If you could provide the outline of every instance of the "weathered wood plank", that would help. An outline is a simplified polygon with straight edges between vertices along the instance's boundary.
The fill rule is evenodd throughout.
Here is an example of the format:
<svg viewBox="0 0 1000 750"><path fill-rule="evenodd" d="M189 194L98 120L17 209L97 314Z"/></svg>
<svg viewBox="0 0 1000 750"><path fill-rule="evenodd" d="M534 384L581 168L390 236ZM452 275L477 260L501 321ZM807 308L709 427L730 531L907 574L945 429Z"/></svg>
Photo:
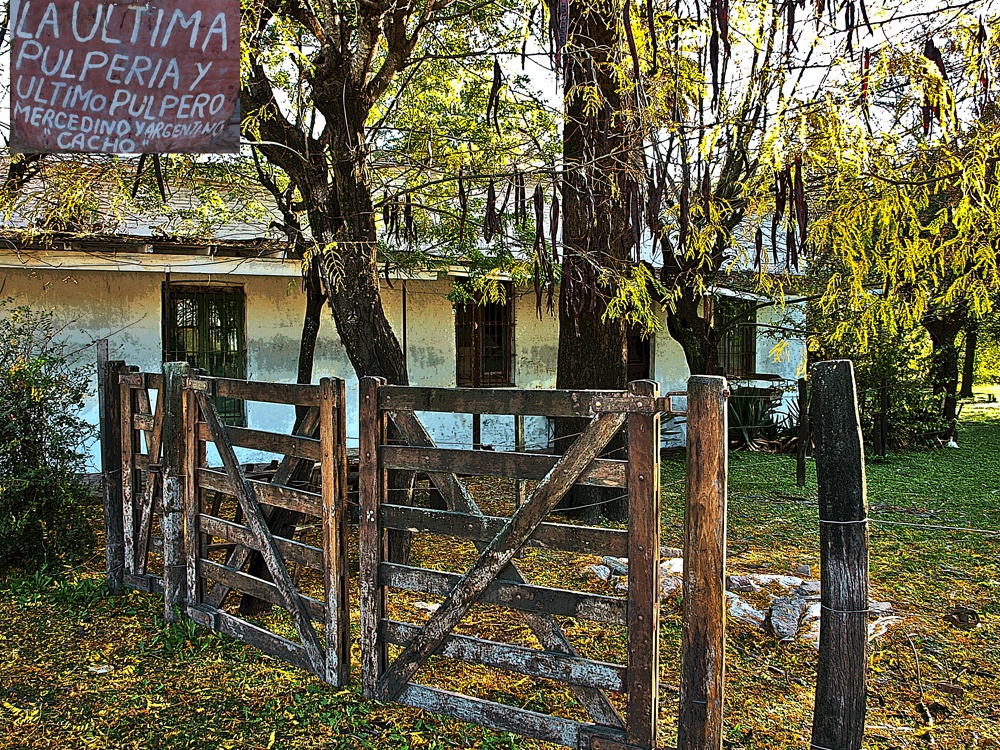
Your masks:
<svg viewBox="0 0 1000 750"><path fill-rule="evenodd" d="M626 671L624 666L600 662L465 636L453 635L447 637L436 653L445 657L566 683L621 692L625 691ZM389 620L382 623L382 632L388 642L395 645L407 645L422 629L416 625Z"/></svg>
<svg viewBox="0 0 1000 750"><path fill-rule="evenodd" d="M628 530L628 701L626 715L626 738L629 743L641 747L655 748L657 744L659 696L658 670L659 664L659 610L660 588L659 561L660 539L660 416L632 413L627 418L629 471ZM653 399L659 397L659 384L653 381L644 380L631 383L628 389L635 395Z"/></svg>
<svg viewBox="0 0 1000 750"><path fill-rule="evenodd" d="M534 480L541 480L559 460L561 456L553 455L488 451L476 451L414 447L410 446L384 446L380 452L385 468L438 473L446 471L450 473ZM578 484L615 488L626 488L627 461L598 459L590 464L581 476Z"/></svg>
<svg viewBox="0 0 1000 750"><path fill-rule="evenodd" d="M491 541L508 522L508 518L385 504L380 510L383 527L487 542ZM532 535L529 544L546 548L578 553L628 557L628 531L562 524L542 523Z"/></svg>
<svg viewBox="0 0 1000 750"><path fill-rule="evenodd" d="M573 748L578 748L581 727L589 726L572 720L466 696L409 682L395 700L401 704L451 717L456 719L553 743Z"/></svg>
<svg viewBox="0 0 1000 750"><path fill-rule="evenodd" d="M141 591L163 595L164 591L162 577L153 574L137 575L127 573L122 577L125 587Z"/></svg>
<svg viewBox="0 0 1000 750"><path fill-rule="evenodd" d="M161 438L163 445L162 496L162 514L160 522L163 535L164 624L172 624L178 621L180 612L185 606L186 597L187 565L184 552L184 490L186 475L185 419L184 414L184 383L191 370L187 362L164 363L165 387L158 400L162 403L162 417ZM151 524L153 494L151 490L148 494L149 502L149 515ZM146 548L137 548L137 554L145 556ZM148 483L151 488L155 478L148 475ZM137 560L137 573L141 571ZM144 538L140 529L140 539Z"/></svg>
<svg viewBox="0 0 1000 750"><path fill-rule="evenodd" d="M201 558L197 561L201 576L206 579L219 582L231 589L244 593L278 606L285 608L285 602L277 586L272 583L243 572L235 570L209 559ZM324 603L303 594L297 595L311 619L320 622L325 622L326 613Z"/></svg>
<svg viewBox="0 0 1000 750"><path fill-rule="evenodd" d="M277 484L247 479L247 483L251 487L258 502L266 505L283 508L315 517L322 516L322 495L304 490L286 487ZM197 484L201 488L235 496L232 484L225 473L212 469L200 468L197 471Z"/></svg>
<svg viewBox="0 0 1000 750"><path fill-rule="evenodd" d="M346 435L341 430L337 412L343 408L343 381L324 378L320 382L320 427L322 491L323 513L322 518L324 577L326 600L326 620L325 625L327 682L339 686L346 685L350 679L350 623L347 554L347 485L341 485L341 463L346 457Z"/></svg>
<svg viewBox="0 0 1000 750"><path fill-rule="evenodd" d="M126 575L135 574L135 544L137 533L137 520L135 508L136 469L144 471L146 467L138 466L136 452L137 446L136 433L132 423L132 415L134 411L135 397L127 379L138 374L137 368L130 366L119 377L120 428L121 442L121 478L123 523L124 571Z"/></svg>
<svg viewBox="0 0 1000 750"><path fill-rule="evenodd" d="M478 599L482 603L508 607L519 611L545 613L551 615L567 616L619 625L626 625L627 599L612 597L569 590L515 583L501 578L489 584ZM461 574L413 567L390 563L381 563L380 572L383 584L390 587L447 597L463 578Z"/></svg>
<svg viewBox="0 0 1000 750"><path fill-rule="evenodd" d="M251 381L221 378L210 378L214 382L215 394L218 396L250 401L307 406L318 406L321 400L320 387L312 385Z"/></svg>
<svg viewBox="0 0 1000 750"><path fill-rule="evenodd" d="M198 623L236 639L285 662L289 663L311 673L312 668L305 650L302 646L221 610L203 605L189 610L189 616ZM318 675L322 680L324 675Z"/></svg>
<svg viewBox="0 0 1000 750"><path fill-rule="evenodd" d="M391 699L398 695L429 655L435 651L443 639L461 620L490 584L512 561L516 554L548 513L550 513L587 467L606 446L625 420L623 414L611 413L595 417L561 459L538 484L523 506L517 510L505 527L485 549L469 571L457 584L425 626L420 636L409 644L386 671L379 683L379 698Z"/></svg>
<svg viewBox="0 0 1000 750"><path fill-rule="evenodd" d="M394 411L422 411L485 414L536 415L554 417L592 417L604 413L622 413L635 410L650 411L655 405L647 401L636 400L622 391L564 390L539 390L492 388L445 388L398 386L386 386L380 390L379 408Z"/></svg>
<svg viewBox="0 0 1000 750"><path fill-rule="evenodd" d="M197 521L201 532L243 546L256 550L256 541L253 535L247 527L230 521L206 514L198 514ZM323 550L294 540L274 536L274 540L284 559L321 572L324 568Z"/></svg>
<svg viewBox="0 0 1000 750"><path fill-rule="evenodd" d="M386 498L387 482L386 473L380 464L379 447L385 442L387 423L386 415L378 409L378 393L385 383L383 378L363 377L359 385L359 433L360 437L359 492L361 510L359 534L359 564L360 632L362 656L362 684L365 697L375 698L379 679L385 671L387 660L387 645L379 636L379 625L385 617L386 607L385 582L381 579L380 563L387 558L387 539L380 522L379 508Z"/></svg>
<svg viewBox="0 0 1000 750"><path fill-rule="evenodd" d="M575 656L576 651L553 616L536 612L521 612L522 617L535 636L547 651ZM571 686L572 692L594 721L602 725L624 729L624 721L602 690L578 686ZM442 472L428 474L433 484L443 497L450 510L483 515L475 501L455 474ZM437 447L417 417L411 411L390 412L390 416L403 437L409 444L425 447ZM527 583L526 579L515 564L511 564L502 574L504 578L520 583ZM477 549L481 551L486 547L486 542L474 542Z"/></svg>
<svg viewBox="0 0 1000 750"><path fill-rule="evenodd" d="M203 580L199 574L197 560L208 556L208 538L200 522L200 512L202 508L202 493L197 484L197 472L204 460L203 442L196 439L196 428L198 416L198 407L193 393L185 388L184 395L184 423L186 456L185 461L185 494L184 498L185 520L186 603L189 611L202 602L204 595Z"/></svg>
<svg viewBox="0 0 1000 750"><path fill-rule="evenodd" d="M687 477L684 544L681 680L678 725L678 750L718 750L722 747L724 694L726 519L728 453L727 402L728 392L725 377L693 376L688 380L688 400Z"/></svg>
<svg viewBox="0 0 1000 750"><path fill-rule="evenodd" d="M133 415L133 422L134 428L141 431L150 432L154 429L154 415L137 413Z"/></svg>
<svg viewBox="0 0 1000 750"><path fill-rule="evenodd" d="M156 489L161 483L162 474L147 470L144 475L140 506L138 537L136 548L137 557L136 564L136 574L144 574L149 550L149 538L151 533ZM162 396L158 398L150 429L146 432L147 458L150 464L157 464L161 461L162 450L163 420L165 400ZM141 401L149 402L148 390L142 389L137 392ZM177 439L183 439L186 447L186 416L184 431Z"/></svg>
<svg viewBox="0 0 1000 750"><path fill-rule="evenodd" d="M869 568L868 509L863 446L852 361L844 360L817 363L812 369L813 399L820 523L821 617L819 656L811 741L814 747L851 748L862 746L866 715Z"/></svg>
<svg viewBox="0 0 1000 750"><path fill-rule="evenodd" d="M239 503L245 515L248 526L258 541L258 547L281 597L283 605L288 612L309 658L314 674L325 674L325 656L309 618L309 614L292 581L276 547L252 488L248 485L230 442L213 403L205 394L198 392L197 398L201 413L206 421Z"/></svg>
<svg viewBox="0 0 1000 750"><path fill-rule="evenodd" d="M100 366L100 413L105 542L106 548L106 580L110 592L116 595L122 591L125 568L125 529L124 522L122 460L122 390L119 384L119 376L127 371L125 361L104 361Z"/></svg>
<svg viewBox="0 0 1000 750"><path fill-rule="evenodd" d="M308 459L318 462L321 458L320 441L316 439L293 435L287 435L240 427L226 426L225 430L232 446ZM199 424L198 439L214 442L211 432L205 424Z"/></svg>

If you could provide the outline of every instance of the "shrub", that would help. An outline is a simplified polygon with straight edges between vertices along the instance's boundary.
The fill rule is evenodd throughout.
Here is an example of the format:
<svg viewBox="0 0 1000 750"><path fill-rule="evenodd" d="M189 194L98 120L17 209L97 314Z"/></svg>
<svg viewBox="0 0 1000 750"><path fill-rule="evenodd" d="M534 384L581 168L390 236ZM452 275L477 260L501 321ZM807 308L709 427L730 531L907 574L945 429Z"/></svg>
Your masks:
<svg viewBox="0 0 1000 750"><path fill-rule="evenodd" d="M88 389L88 375L72 348L60 338L51 313L34 311L9 299L0 303L0 482L0 569L16 562L43 564L74 561L91 549L95 539L82 510L90 492L81 479L84 468L83 443L92 428L78 416Z"/></svg>

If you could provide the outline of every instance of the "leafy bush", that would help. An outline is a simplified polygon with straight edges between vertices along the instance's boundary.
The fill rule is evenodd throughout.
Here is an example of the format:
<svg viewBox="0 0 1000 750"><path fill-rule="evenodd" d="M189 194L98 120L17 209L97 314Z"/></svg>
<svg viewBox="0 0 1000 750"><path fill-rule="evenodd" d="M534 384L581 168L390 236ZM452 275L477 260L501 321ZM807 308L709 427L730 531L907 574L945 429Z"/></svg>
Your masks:
<svg viewBox="0 0 1000 750"><path fill-rule="evenodd" d="M84 467L83 442L92 428L78 416L88 390L88 376L73 349L59 338L52 314L16 305L10 299L0 302L0 482L0 569L16 561L38 564L74 561L93 547L94 538L82 508L90 493L81 478Z"/></svg>

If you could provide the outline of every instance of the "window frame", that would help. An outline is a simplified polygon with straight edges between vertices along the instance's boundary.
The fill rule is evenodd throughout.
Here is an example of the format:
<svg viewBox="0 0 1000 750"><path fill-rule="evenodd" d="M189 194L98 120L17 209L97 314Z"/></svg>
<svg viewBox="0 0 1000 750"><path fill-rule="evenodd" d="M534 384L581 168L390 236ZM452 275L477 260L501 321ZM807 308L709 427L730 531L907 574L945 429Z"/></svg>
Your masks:
<svg viewBox="0 0 1000 750"><path fill-rule="evenodd" d="M719 339L717 352L719 365L725 375L737 379L753 379L757 369L757 300L727 295L717 295L712 306L713 327L721 328L732 324L734 320L739 321L722 333Z"/></svg>
<svg viewBox="0 0 1000 750"><path fill-rule="evenodd" d="M455 382L458 387L487 388L515 387L516 383L516 311L514 291L511 282L501 282L504 289L504 303L475 301L453 305L456 354ZM487 306L501 307L503 311L499 324L503 338L501 349L507 349L500 354L504 369L491 371L489 376L484 376L487 353L484 349L483 332L488 323L486 319ZM461 327L469 326L469 345L462 346ZM466 367L462 361L465 357L472 358ZM472 350L470 355L463 354L464 350Z"/></svg>
<svg viewBox="0 0 1000 750"><path fill-rule="evenodd" d="M163 363L188 360L192 367L206 370L209 376L247 379L247 316L246 293L244 285L234 284L171 282L163 282L161 309L161 358ZM232 360L236 365L235 371L222 373L212 372L209 366L211 353L207 348L207 333L211 330L208 315L209 307L207 303L212 296L230 298L239 302L239 313L235 323L237 330L237 348L235 352L223 351L223 358L233 354L239 355ZM196 312L198 335L198 352L187 349L179 340L174 301L185 298L196 300ZM238 399L216 397L215 402L224 425L245 427L247 423L246 403ZM194 357L186 356L194 353Z"/></svg>

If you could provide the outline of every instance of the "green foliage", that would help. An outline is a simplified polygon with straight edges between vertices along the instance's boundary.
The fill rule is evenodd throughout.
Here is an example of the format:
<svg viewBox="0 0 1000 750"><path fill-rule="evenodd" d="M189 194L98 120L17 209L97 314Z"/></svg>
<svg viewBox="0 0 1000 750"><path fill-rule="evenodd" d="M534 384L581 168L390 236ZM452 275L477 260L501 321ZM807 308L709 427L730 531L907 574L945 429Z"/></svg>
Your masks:
<svg viewBox="0 0 1000 750"><path fill-rule="evenodd" d="M88 376L67 344L60 341L51 313L13 306L12 299L0 304L0 438L0 568L17 561L39 564L74 561L91 549L94 539L81 507L90 493L79 477L83 469L82 444L91 428L78 416L88 389Z"/></svg>
<svg viewBox="0 0 1000 750"><path fill-rule="evenodd" d="M920 326L901 331L882 330L871 333L862 343L855 338L840 338L833 331L841 323L842 315L827 316L816 308L811 321L813 328L820 332L814 343L813 355L816 360L849 359L854 363L862 430L866 437L873 435L881 403L880 388L884 382L888 389L888 433L891 443L898 445L918 444L943 431L947 426L940 416L941 399L931 391L931 348L926 332Z"/></svg>

